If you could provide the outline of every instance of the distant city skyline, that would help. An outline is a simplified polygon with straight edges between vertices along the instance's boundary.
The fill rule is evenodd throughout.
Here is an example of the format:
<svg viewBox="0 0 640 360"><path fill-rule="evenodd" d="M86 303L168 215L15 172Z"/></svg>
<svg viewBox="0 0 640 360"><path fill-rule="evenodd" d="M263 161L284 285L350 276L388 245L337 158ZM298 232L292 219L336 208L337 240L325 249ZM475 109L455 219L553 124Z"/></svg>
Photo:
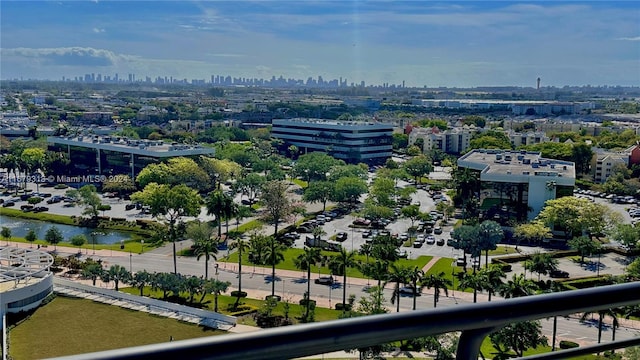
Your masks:
<svg viewBox="0 0 640 360"><path fill-rule="evenodd" d="M450 2L416 1L331 1L313 2L280 0L276 1L204 1L200 2L148 1L46 1L4 1L0 3L1 79L32 79L53 80L70 79L92 73L126 78L130 73L144 79L162 77L210 82L212 75L225 75L234 78L283 79L347 79L348 83L381 86L386 83L414 87L536 86L536 78L541 77L541 86L588 85L640 86L640 3L633 1L550 2L533 0L527 3L466 1Z"/></svg>

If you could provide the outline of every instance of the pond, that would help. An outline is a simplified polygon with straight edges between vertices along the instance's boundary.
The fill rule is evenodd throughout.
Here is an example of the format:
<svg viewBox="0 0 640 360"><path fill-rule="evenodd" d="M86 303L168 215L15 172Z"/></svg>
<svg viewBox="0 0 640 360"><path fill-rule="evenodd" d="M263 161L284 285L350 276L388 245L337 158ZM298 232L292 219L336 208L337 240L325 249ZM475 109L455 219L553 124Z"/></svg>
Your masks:
<svg viewBox="0 0 640 360"><path fill-rule="evenodd" d="M95 238L96 244L111 244L118 243L122 240L128 241L132 235L126 232L103 229L95 229L83 227L51 223L44 221L16 218L0 215L0 226L7 227L11 230L12 236L19 237L25 237L28 232L33 229L36 233L38 239L44 239L46 232L50 227L55 226L60 230L66 243L72 237L79 234L83 234L86 236L88 245L93 243L92 233L96 233Z"/></svg>

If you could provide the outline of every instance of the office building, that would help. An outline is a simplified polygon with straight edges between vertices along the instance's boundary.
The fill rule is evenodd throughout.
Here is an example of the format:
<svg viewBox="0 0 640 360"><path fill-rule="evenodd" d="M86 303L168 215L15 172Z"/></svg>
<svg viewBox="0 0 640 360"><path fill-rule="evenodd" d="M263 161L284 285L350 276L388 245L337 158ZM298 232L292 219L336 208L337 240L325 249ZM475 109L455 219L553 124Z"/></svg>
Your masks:
<svg viewBox="0 0 640 360"><path fill-rule="evenodd" d="M272 136L283 141L286 146L293 145L297 146L302 153L318 151L325 152L338 159L342 159L349 163L384 163L392 154L392 135L393 129L392 125L379 123L351 121L334 121L328 120L295 118L297 119L273 119L272 124Z"/></svg>

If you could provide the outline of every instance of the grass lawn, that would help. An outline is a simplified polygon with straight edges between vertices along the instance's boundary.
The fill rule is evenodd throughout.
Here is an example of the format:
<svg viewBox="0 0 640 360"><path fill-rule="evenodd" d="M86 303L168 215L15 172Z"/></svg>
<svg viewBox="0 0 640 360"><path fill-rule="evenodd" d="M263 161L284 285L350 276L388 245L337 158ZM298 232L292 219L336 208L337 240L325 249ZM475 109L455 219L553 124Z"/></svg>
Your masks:
<svg viewBox="0 0 640 360"><path fill-rule="evenodd" d="M237 299L228 295L218 295L218 309L220 313L234 316L232 307ZM342 311L334 310L326 308L316 307L315 314L316 321L325 321L338 319ZM297 324L297 318L302 316L306 308L296 303L289 303L289 317ZM261 308L266 302L260 299L242 298L239 305L244 305L252 308L256 310ZM213 311L214 307L214 296L208 293L203 300L201 308L208 310ZM161 300L163 295L161 291L153 290L149 287L145 287L143 295ZM288 300L286 297L274 308L274 314L283 315L285 311L284 305ZM255 326L252 316L238 318L238 323ZM141 293L138 288L125 287L119 290L137 296ZM342 290L340 289L334 291L336 302L341 302ZM200 295L195 296L195 303L199 304ZM182 293L182 299L188 298L188 294ZM317 294L311 292L311 297L312 301ZM184 305L190 305L185 302Z"/></svg>
<svg viewBox="0 0 640 360"><path fill-rule="evenodd" d="M489 251L489 256L507 255L512 254L516 254L519 252L514 248L516 247L499 245L498 244L497 249ZM483 255L484 257L484 253L483 251Z"/></svg>
<svg viewBox="0 0 640 360"><path fill-rule="evenodd" d="M10 330L9 334L10 356L15 359L39 359L156 343L167 342L172 336L174 340L179 340L223 334L227 332L209 329L192 324L108 305L94 302L89 300L63 297L58 296L49 303L37 309L29 318Z"/></svg>
<svg viewBox="0 0 640 360"><path fill-rule="evenodd" d="M283 253L285 260L279 263L275 268L285 270L300 271L300 274L306 276L306 271L302 271L295 266L294 259L304 252L304 249L290 248ZM417 266L422 269L431 259L431 256L421 256L416 259L398 259L397 264L404 266ZM315 274L319 273L324 274L330 274L330 270L325 262L324 266L320 266L319 270L317 266L312 266L311 272ZM227 257L220 257L220 260L226 261L232 263L238 263L238 253L234 252ZM364 278L364 275L356 268L348 268L347 276L354 277ZM254 266L253 264L249 262L248 253L243 253L243 266L247 269ZM364 263L367 261L367 256L358 254L354 257L356 261ZM335 252L323 251L321 255L330 257L339 254ZM374 260L373 258L368 258L370 262ZM271 268L268 266L261 266L267 268Z"/></svg>

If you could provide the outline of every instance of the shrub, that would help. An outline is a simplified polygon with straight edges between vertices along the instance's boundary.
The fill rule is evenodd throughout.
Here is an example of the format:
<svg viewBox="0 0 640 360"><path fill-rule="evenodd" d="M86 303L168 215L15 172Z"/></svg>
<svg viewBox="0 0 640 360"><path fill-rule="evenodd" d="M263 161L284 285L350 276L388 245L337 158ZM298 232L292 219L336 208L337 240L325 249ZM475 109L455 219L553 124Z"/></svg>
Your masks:
<svg viewBox="0 0 640 360"><path fill-rule="evenodd" d="M314 309L316 305L316 301L314 300L302 299L298 301L301 306L306 306L308 301L310 305L310 308Z"/></svg>
<svg viewBox="0 0 640 360"><path fill-rule="evenodd" d="M240 297L242 298L247 297L247 292L243 291L239 291L235 290L236 291L233 291L229 294L233 297Z"/></svg>
<svg viewBox="0 0 640 360"><path fill-rule="evenodd" d="M281 302L281 296L279 295L269 295L265 297L265 300L268 300L273 298L274 300L279 302L280 300Z"/></svg>
<svg viewBox="0 0 640 360"><path fill-rule="evenodd" d="M66 189L68 186L65 184L58 184L54 186L54 189Z"/></svg>
<svg viewBox="0 0 640 360"><path fill-rule="evenodd" d="M571 341L563 340L559 343L560 350L561 349L570 349L579 347L579 344L576 343Z"/></svg>
<svg viewBox="0 0 640 360"><path fill-rule="evenodd" d="M336 303L335 305L335 309L338 310L343 310L350 311L351 309L351 304Z"/></svg>

